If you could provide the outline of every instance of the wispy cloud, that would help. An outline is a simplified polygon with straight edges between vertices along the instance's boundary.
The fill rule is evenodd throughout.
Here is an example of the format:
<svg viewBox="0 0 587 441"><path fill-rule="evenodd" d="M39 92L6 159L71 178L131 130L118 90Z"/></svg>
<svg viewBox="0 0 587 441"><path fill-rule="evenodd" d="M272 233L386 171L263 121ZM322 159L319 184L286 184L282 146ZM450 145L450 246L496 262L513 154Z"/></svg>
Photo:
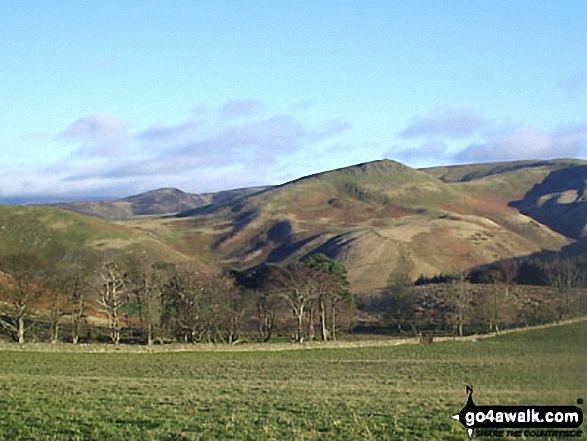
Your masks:
<svg viewBox="0 0 587 441"><path fill-rule="evenodd" d="M485 120L476 113L473 109L467 108L462 108L458 109L446 109L436 112L429 116L416 118L399 134L403 139L441 136L452 138L465 138L473 134L485 125Z"/></svg>
<svg viewBox="0 0 587 441"><path fill-rule="evenodd" d="M55 140L62 140L81 144L76 153L86 157L108 157L121 155L125 152L129 144L129 127L121 120L109 114L93 114L80 119L70 124L56 136Z"/></svg>
<svg viewBox="0 0 587 441"><path fill-rule="evenodd" d="M549 158L576 157L584 154L587 140L587 125L558 130L550 133L542 131L532 127L524 127L511 132L498 134L478 143L472 143L452 157L457 162L472 162L525 159L532 158Z"/></svg>
<svg viewBox="0 0 587 441"><path fill-rule="evenodd" d="M435 139L433 140L428 140L413 148L403 148L399 146L392 146L384 155L385 158L394 158L401 161L404 161L410 164L415 162L424 163L442 163L447 159L448 153L448 146L444 141Z"/></svg>
<svg viewBox="0 0 587 441"><path fill-rule="evenodd" d="M114 161L97 170L91 170L87 173L77 171L70 179L85 179L88 175L115 178L126 176L139 176L170 175L189 172L196 173L204 169L215 168L220 174L223 168L238 166L242 168L258 171L260 166L268 169L281 160L321 141L335 136L348 128L347 123L335 122L319 127L308 127L289 115L280 115L245 124L226 127L217 127L209 128L201 134L194 132L192 140L180 145L170 142L166 148L143 157L128 157L122 163ZM169 141L178 141L180 133L184 133L183 125L169 127L159 127L156 138L163 136ZM143 142L153 137L142 132L137 137L138 141ZM145 148L140 151L145 154Z"/></svg>
<svg viewBox="0 0 587 441"><path fill-rule="evenodd" d="M510 123L499 123L483 117L470 107L436 112L427 117L414 119L398 136L405 140L422 139L419 145L406 147L394 146L387 151L384 156L398 159L416 165L502 161L537 158L577 157L587 154L587 125L576 125L549 131L544 131L532 126L517 126Z"/></svg>
<svg viewBox="0 0 587 441"><path fill-rule="evenodd" d="M73 139L92 140L97 138L101 139L120 136L127 133L128 127L120 119L108 114L93 114L80 119L67 126L57 137L67 139Z"/></svg>
<svg viewBox="0 0 587 441"><path fill-rule="evenodd" d="M249 99L243 100L235 100L229 101L222 106L219 110L218 114L220 118L224 120L228 120L235 119L252 115L256 113L261 110L261 103L255 100Z"/></svg>
<svg viewBox="0 0 587 441"><path fill-rule="evenodd" d="M267 183L282 170L285 164L308 157L317 144L330 141L350 127L347 122L335 120L312 126L288 114L262 115L259 104L231 101L216 109L201 108L197 115L190 115L183 121L172 124L156 123L144 128L132 129L129 124L110 114L92 114L74 121L52 137L54 143L66 143L74 149L66 161L60 161L41 168L16 171L13 176L0 176L0 197L30 197L36 199L43 194L49 199L56 196L69 199L74 195L85 195L90 198L102 194L123 196L164 186L176 186L189 191L212 191ZM231 109L231 118L219 119L217 115ZM240 120L237 115L250 116Z"/></svg>

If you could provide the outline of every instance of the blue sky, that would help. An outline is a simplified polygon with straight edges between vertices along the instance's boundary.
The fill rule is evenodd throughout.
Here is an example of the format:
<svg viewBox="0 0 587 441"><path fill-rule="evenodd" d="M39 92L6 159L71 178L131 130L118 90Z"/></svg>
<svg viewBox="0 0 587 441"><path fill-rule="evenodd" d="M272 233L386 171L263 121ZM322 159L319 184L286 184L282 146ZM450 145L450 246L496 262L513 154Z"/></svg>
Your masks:
<svg viewBox="0 0 587 441"><path fill-rule="evenodd" d="M0 202L50 201L124 196L170 185L190 192L207 192L254 185L277 184L312 173L383 158L395 159L415 167L488 161L587 156L587 1L344 1L241 1L149 0L53 1L3 0L0 7Z"/></svg>

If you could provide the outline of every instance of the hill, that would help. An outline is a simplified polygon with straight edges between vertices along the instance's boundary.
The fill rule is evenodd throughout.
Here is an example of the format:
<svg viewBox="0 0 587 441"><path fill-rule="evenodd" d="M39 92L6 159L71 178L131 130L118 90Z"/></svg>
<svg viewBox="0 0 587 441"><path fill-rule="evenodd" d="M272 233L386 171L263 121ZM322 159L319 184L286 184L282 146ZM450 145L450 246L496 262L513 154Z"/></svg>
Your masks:
<svg viewBox="0 0 587 441"><path fill-rule="evenodd" d="M583 253L587 218L585 192L587 161L565 159L546 161L525 161L414 169L394 161L381 160L316 174L277 186L246 189L203 195L194 195L174 189L162 189L114 201L59 205L69 209L117 221L113 223L103 223L101 228L120 228L151 239L173 251L216 267L251 268L264 263L278 263L321 252L346 264L354 291L364 291L383 287L396 268L400 255L409 256L412 277L456 272L501 259L563 249L575 253Z"/></svg>
<svg viewBox="0 0 587 441"><path fill-rule="evenodd" d="M349 277L356 291L382 287L395 269L399 254L407 253L413 263L412 278L422 274L458 271L503 258L534 253L545 249L558 250L571 243L570 239L518 211L513 202L523 199L552 172L570 166L567 162L549 161L454 167L450 168L417 170L393 161L381 160L313 175L234 200L180 213L173 222L167 222L167 227L215 253L225 265L247 268L266 262L275 263L304 256L318 251L343 262L349 270Z"/></svg>
<svg viewBox="0 0 587 441"><path fill-rule="evenodd" d="M255 188L239 189L213 193L197 194L187 193L175 188L163 188L120 199L108 201L58 203L53 206L70 211L94 217L111 220L122 219L129 219L139 216L157 216L174 214L215 203L223 203L262 190L262 188Z"/></svg>
<svg viewBox="0 0 587 441"><path fill-rule="evenodd" d="M493 175L503 174L503 173L525 169L538 169L542 168L551 170L561 168L572 167L576 165L587 164L587 161L575 159L560 159L558 160L527 160L507 162L499 162L459 165L433 167L420 169L446 182L463 182L470 181Z"/></svg>
<svg viewBox="0 0 587 441"><path fill-rule="evenodd" d="M85 251L108 255L135 253L144 253L154 260L171 261L186 261L188 257L170 245L156 238L154 234L52 207L36 206L0 206L0 255L21 251L32 251L47 259L69 252L79 253Z"/></svg>
<svg viewBox="0 0 587 441"><path fill-rule="evenodd" d="M587 174L587 165L578 165L554 170L541 182L535 186L520 200L512 201L511 205L527 215L556 231L570 238L577 239L587 236L587 196L586 192Z"/></svg>

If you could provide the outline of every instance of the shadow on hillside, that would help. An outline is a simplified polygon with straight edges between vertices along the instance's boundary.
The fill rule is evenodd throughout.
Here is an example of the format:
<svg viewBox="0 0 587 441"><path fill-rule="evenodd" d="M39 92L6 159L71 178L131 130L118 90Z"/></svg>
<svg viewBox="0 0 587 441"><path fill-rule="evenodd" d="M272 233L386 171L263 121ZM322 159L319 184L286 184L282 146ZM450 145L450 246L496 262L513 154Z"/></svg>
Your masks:
<svg viewBox="0 0 587 441"><path fill-rule="evenodd" d="M547 226L553 230L569 238L578 239L584 234L587 221L587 197L586 193L587 171L587 165L582 165L552 171L543 181L536 185L520 200L510 202L510 206L516 208L522 213Z"/></svg>

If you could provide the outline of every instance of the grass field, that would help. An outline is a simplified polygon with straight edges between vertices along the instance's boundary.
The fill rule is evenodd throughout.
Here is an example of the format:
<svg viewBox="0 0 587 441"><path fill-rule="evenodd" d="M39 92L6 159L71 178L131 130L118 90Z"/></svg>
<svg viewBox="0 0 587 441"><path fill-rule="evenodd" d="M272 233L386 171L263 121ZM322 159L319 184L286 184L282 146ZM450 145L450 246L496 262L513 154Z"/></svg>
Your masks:
<svg viewBox="0 0 587 441"><path fill-rule="evenodd" d="M460 410L466 402L465 384L474 385L476 404L536 404L576 404L578 398L587 398L587 322L517 333L476 341L446 342L423 345L385 346L331 349L246 351L200 350L191 352L129 353L79 353L0 350L0 439L180 440L204 439L347 440L436 440L465 440L465 428L448 417Z"/></svg>

